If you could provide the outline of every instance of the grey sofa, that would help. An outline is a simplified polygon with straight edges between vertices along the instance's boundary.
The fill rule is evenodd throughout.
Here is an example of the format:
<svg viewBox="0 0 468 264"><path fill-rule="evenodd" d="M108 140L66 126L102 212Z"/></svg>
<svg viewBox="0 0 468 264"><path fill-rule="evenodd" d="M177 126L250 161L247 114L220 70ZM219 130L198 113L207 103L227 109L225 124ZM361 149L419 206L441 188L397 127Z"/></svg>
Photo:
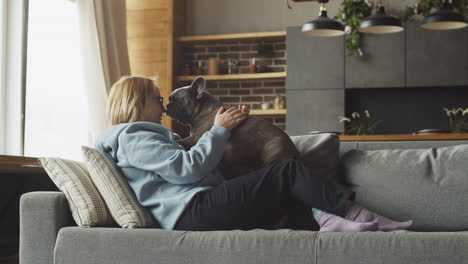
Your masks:
<svg viewBox="0 0 468 264"><path fill-rule="evenodd" d="M468 141L421 141L417 142L349 142L340 144L340 154L342 166L341 179L353 186L357 192L357 201L374 210L399 220L414 219L416 225L409 231L349 233L282 230L221 231L201 232L168 231L159 229L85 228L74 226L65 197L61 192L34 192L23 195L21 199L20 258L21 264L62 263L113 263L279 263L463 263L468 263L468 231L468 207L460 208L468 197L468 160L463 161L463 155L468 156L468 151L460 154L460 149L438 152L434 150L407 152L389 151L393 149L421 149L466 144ZM358 150L380 150L391 149L385 152L361 152ZM449 175L447 180L441 173ZM444 167L449 161L450 168Z"/></svg>

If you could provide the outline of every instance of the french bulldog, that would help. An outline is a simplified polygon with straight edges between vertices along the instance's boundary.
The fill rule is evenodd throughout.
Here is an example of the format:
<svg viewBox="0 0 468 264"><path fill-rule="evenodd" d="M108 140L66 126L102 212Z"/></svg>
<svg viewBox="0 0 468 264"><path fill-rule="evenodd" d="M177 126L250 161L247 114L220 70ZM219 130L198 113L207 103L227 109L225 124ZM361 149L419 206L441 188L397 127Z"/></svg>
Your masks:
<svg viewBox="0 0 468 264"><path fill-rule="evenodd" d="M276 160L293 159L299 159L299 153L289 136L281 129L277 127L265 120L250 116L231 131L231 136L225 150L221 163L224 168L229 168L233 169L238 173L244 173L264 167ZM198 77L188 86L182 87L175 90L169 95L166 113L169 117L179 122L190 126L190 136L178 141L184 148L188 150L195 145L204 132L210 130L213 125L216 114L216 112L224 104L206 91L206 80L202 77Z"/></svg>

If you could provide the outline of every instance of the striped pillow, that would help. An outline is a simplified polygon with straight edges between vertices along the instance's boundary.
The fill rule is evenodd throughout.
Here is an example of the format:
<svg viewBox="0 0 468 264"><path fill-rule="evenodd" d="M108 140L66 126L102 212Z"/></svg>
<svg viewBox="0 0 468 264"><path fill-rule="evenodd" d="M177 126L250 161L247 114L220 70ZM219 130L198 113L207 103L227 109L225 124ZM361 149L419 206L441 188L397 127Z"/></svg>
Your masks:
<svg viewBox="0 0 468 264"><path fill-rule="evenodd" d="M106 154L102 151L84 146L82 146L82 151L89 171L93 181L103 197L114 219L121 227L130 228L155 227L154 222L152 217L146 209L140 205L133 192L113 160Z"/></svg>
<svg viewBox="0 0 468 264"><path fill-rule="evenodd" d="M75 161L58 158L39 158L40 162L51 179L55 184L65 195L70 207L74 219L78 226L84 227L103 226L114 226L116 225L103 199L96 188L91 179L87 169L83 163Z"/></svg>

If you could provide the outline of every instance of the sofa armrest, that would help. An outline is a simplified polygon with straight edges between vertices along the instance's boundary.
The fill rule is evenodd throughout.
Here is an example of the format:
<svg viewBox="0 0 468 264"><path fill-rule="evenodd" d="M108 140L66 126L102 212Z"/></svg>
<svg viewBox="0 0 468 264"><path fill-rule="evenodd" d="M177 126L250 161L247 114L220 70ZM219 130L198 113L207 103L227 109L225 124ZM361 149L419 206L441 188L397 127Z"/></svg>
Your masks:
<svg viewBox="0 0 468 264"><path fill-rule="evenodd" d="M32 263L39 264L50 264L54 262L54 249L58 231L65 226L75 225L73 221L67 200L62 192L30 192L22 195L20 201L20 247L19 252L21 264L28 264Z"/></svg>

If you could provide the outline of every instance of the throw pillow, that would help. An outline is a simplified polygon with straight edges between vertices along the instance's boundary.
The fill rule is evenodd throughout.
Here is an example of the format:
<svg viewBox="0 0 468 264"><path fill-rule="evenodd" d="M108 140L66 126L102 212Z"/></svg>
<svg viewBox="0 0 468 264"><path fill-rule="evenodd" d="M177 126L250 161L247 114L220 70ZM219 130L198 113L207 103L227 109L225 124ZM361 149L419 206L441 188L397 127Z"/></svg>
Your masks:
<svg viewBox="0 0 468 264"><path fill-rule="evenodd" d="M84 227L103 226L111 226L116 225L104 201L92 181L86 167L83 163L75 161L58 158L39 158L40 162L51 179L54 183L65 195L70 207L74 219L78 226Z"/></svg>
<svg viewBox="0 0 468 264"><path fill-rule="evenodd" d="M148 211L139 203L133 192L113 160L106 154L99 150L83 146L82 151L90 174L93 181L103 197L114 219L121 227L128 228L133 228L154 227L154 222L152 217Z"/></svg>
<svg viewBox="0 0 468 264"><path fill-rule="evenodd" d="M338 135L327 133L323 133L325 134L292 136L291 139L300 153L300 160L307 166L315 170L322 175L332 180L336 181L339 167L339 149L340 143Z"/></svg>
<svg viewBox="0 0 468 264"><path fill-rule="evenodd" d="M352 150L343 156L342 165L345 179L356 192L356 201L371 210L398 221L413 220L415 224L409 229L417 231L449 231L468 230L468 211L465 207L468 203L468 164L468 145L459 145L457 146L423 149L410 149L376 150L369 151L361 150Z"/></svg>

